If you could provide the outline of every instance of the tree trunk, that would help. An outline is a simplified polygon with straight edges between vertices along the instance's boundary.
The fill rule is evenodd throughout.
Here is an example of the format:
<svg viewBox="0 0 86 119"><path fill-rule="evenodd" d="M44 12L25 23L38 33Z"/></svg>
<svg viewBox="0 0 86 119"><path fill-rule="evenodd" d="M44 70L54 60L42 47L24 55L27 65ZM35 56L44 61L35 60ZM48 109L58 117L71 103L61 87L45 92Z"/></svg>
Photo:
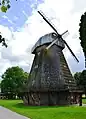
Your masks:
<svg viewBox="0 0 86 119"><path fill-rule="evenodd" d="M80 94L79 101L79 106L82 106L82 94Z"/></svg>

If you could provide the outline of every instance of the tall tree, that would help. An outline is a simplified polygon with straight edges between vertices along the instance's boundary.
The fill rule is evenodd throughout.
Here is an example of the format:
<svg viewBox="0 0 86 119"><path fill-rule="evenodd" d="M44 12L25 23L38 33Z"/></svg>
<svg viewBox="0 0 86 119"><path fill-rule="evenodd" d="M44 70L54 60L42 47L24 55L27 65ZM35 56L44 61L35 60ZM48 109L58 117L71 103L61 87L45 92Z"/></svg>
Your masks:
<svg viewBox="0 0 86 119"><path fill-rule="evenodd" d="M86 70L81 71L83 72L76 72L74 75L75 81L76 79L77 86L83 90L86 96Z"/></svg>
<svg viewBox="0 0 86 119"><path fill-rule="evenodd" d="M80 76L80 82L79 83L83 90L84 90L86 96L86 70L83 70Z"/></svg>
<svg viewBox="0 0 86 119"><path fill-rule="evenodd" d="M85 68L86 66L86 11L81 17L79 27L80 25L79 31L80 37L79 38L81 42L80 43L84 53L85 59Z"/></svg>
<svg viewBox="0 0 86 119"><path fill-rule="evenodd" d="M24 92L26 90L26 86L28 77L28 73L24 72L22 68L20 68L18 66L14 67L8 68L2 76L3 81L2 79L1 84L1 92L4 93L11 93L13 96L13 94L17 95Z"/></svg>

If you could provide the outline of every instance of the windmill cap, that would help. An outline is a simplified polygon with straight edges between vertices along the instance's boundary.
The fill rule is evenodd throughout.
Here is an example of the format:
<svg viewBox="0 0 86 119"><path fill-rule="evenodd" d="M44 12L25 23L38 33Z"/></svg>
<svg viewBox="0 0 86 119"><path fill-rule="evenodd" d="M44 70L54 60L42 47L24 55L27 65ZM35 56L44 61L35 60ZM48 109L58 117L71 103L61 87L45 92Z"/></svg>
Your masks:
<svg viewBox="0 0 86 119"><path fill-rule="evenodd" d="M36 48L45 44L48 44L55 40L57 37L57 42L55 44L63 48L64 50L65 47L64 42L61 40L60 42L59 39L58 40L57 35L54 33L51 33L47 34L41 37L40 38L32 48L31 53L34 54L35 54L35 52Z"/></svg>

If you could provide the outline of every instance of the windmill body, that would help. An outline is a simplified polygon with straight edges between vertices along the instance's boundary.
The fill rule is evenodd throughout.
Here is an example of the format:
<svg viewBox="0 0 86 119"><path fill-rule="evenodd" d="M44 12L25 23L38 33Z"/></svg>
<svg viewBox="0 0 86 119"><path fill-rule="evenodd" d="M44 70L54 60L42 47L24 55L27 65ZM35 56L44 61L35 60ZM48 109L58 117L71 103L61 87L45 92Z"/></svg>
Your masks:
<svg viewBox="0 0 86 119"><path fill-rule="evenodd" d="M64 42L60 39L56 37L55 33L50 33L41 37L37 42L32 49L32 53L35 54L35 55L32 66L30 73L30 76L28 82L28 103L31 105L66 105L74 103L77 103L79 99L79 93L77 92L77 88L74 80L68 66L62 51L65 47L65 46ZM57 41L53 46L48 49L48 51L45 50L46 47L49 46L50 43L55 40L56 38L57 40ZM74 99L71 99L72 98Z"/></svg>
<svg viewBox="0 0 86 119"><path fill-rule="evenodd" d="M37 89L39 91L43 91L43 90L47 91L52 90L58 90L58 88L63 87L64 87L64 81L61 76L62 71L60 69L60 59L59 54L62 50L64 47L64 42L59 39L56 38L56 37L55 33L52 33L48 34L40 38L37 43L36 43L32 49L32 53L36 54L35 55L34 61L33 64L34 65L31 73L31 77L33 77L35 76L35 81L34 78L30 80L32 84L30 84L31 88L31 90ZM56 39L58 40L57 41L47 52L45 49L53 40L55 40Z"/></svg>

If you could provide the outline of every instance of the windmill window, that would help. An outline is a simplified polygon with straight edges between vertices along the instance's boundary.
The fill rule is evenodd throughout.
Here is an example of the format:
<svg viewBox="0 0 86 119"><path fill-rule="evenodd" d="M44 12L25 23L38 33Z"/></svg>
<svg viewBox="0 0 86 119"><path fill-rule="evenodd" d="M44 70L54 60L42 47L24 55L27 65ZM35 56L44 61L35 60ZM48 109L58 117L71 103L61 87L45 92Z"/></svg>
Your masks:
<svg viewBox="0 0 86 119"><path fill-rule="evenodd" d="M69 90L69 85L68 88Z"/></svg>
<svg viewBox="0 0 86 119"><path fill-rule="evenodd" d="M66 65L63 66L66 68Z"/></svg>
<svg viewBox="0 0 86 119"><path fill-rule="evenodd" d="M34 85L35 81L33 79L32 83L32 87Z"/></svg>
<svg viewBox="0 0 86 119"><path fill-rule="evenodd" d="M58 36L54 33L52 33L52 38L56 38Z"/></svg>
<svg viewBox="0 0 86 119"><path fill-rule="evenodd" d="M40 52L38 52L38 55L40 55Z"/></svg>
<svg viewBox="0 0 86 119"><path fill-rule="evenodd" d="M38 68L38 66L37 64L34 68L36 68L34 69Z"/></svg>

